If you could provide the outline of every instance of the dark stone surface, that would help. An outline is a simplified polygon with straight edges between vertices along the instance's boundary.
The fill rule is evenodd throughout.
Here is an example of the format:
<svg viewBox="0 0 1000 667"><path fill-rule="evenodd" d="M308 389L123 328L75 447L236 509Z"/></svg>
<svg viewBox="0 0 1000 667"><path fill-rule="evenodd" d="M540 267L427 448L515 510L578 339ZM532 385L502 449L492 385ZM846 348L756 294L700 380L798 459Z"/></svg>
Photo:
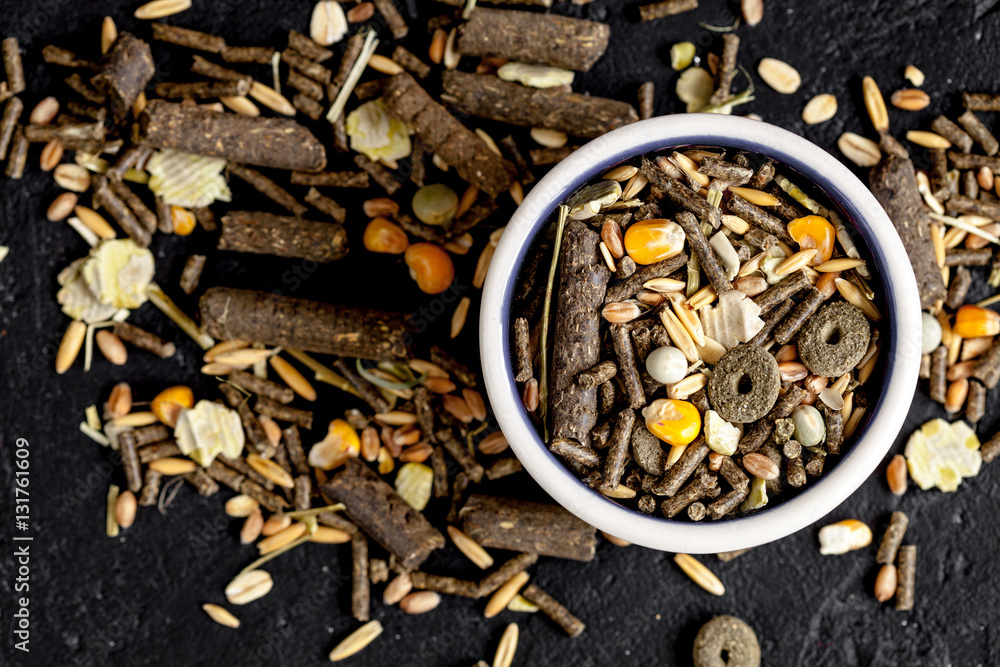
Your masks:
<svg viewBox="0 0 1000 667"><path fill-rule="evenodd" d="M237 632L214 624L198 608L205 602L224 603L222 588L256 553L237 542L238 524L222 515L222 500L229 492L203 499L186 486L164 517L148 507L118 540L104 537L104 499L109 483L122 481L121 467L109 465L107 452L77 432L85 406L103 400L116 380L128 379L143 400L170 383L194 382L201 396L215 396L199 375L200 351L149 305L134 315L135 322L178 342L178 356L166 362L133 350L127 367L115 370L100 358L88 375L79 362L62 378L51 371L54 352L67 322L55 302L56 272L86 249L66 224L46 222L43 211L58 189L37 167L38 147L32 148L29 174L20 183L0 180L0 242L12 248L0 269L0 434L0 545L0 665L322 665L330 648L358 624L349 617L349 548L311 544L267 566L277 582L270 596L235 611L244 624ZM815 526L725 564L706 558L728 587L725 597L714 598L692 585L664 553L600 544L595 560L586 564L541 559L536 580L589 625L582 637L571 640L544 617L508 613L483 621L482 604L450 597L426 617L410 617L375 602L372 614L387 626L383 637L350 664L464 666L492 656L506 622L522 625L516 665L690 665L692 641L700 625L715 614L735 614L755 627L766 665L888 666L1000 664L995 567L1000 536L998 471L989 466L952 495L912 490L900 500L889 494L879 473L828 519L855 517L871 524L878 538L891 510L902 509L912 518L906 541L919 545L916 609L903 614L872 599L875 547L838 557L819 556ZM762 25L741 29L741 63L752 71L764 55L784 60L799 68L805 82L795 95L781 97L757 80L757 101L745 107L834 151L836 137L846 129L872 135L860 99L860 78L871 73L887 94L905 85L901 69L911 62L924 70L933 105L922 113L889 112L896 137L942 113L958 115L960 90L998 92L1000 18L992 1L768 2ZM319 269L271 258L216 256L208 234L154 239L158 281L174 296L185 256L207 250L210 257L202 283L271 289L343 303L368 304L390 280L405 287L378 299L383 306L419 311L435 332L446 331L453 302L426 299L409 286L401 260L358 252L363 221L357 200L339 196L352 213L347 226L356 253L340 264ZM697 23L731 24L734 4L705 0L696 12L639 25L635 6L599 0L585 7L559 2L555 11L612 22L612 46L591 72L579 75L574 89L631 100L643 79L657 81L656 112L680 110L672 91L676 75L666 63L670 44L690 38L703 49L719 50L719 37ZM40 48L52 41L91 57L97 50L101 17L109 12L123 28L148 39L150 28L130 17L136 3L99 3L41 0L4 3L1 33L22 39L29 90L23 96L28 110L48 92L66 99L59 72L41 67ZM234 44L284 44L287 28L307 29L311 2L205 1L169 22L218 32ZM13 469L15 438L31 441L31 654L14 653L10 612L14 608ZM841 110L832 121L807 129L798 118L806 99L821 92L837 93ZM402 4L413 26L407 45L419 55L427 53L423 17L451 10L446 5L408 0ZM186 71L188 54L154 42L159 82ZM459 291L477 299L469 279L486 230L479 231L474 252L458 263ZM942 410L920 397L909 415L905 433ZM326 417L348 406L335 391L322 387L319 404ZM980 432L988 437L997 427L997 392L991 392ZM435 559L433 569L478 577L455 557ZM268 206L258 195L237 191L236 199L243 207ZM268 67L240 67L269 82ZM459 344L474 347L474 327L468 327ZM354 289L360 269L371 289ZM509 486L530 487L522 478L510 478ZM177 301L193 313L194 298ZM969 299L987 294L980 284ZM307 445L322 434L305 433ZM502 130L483 123L498 139Z"/></svg>

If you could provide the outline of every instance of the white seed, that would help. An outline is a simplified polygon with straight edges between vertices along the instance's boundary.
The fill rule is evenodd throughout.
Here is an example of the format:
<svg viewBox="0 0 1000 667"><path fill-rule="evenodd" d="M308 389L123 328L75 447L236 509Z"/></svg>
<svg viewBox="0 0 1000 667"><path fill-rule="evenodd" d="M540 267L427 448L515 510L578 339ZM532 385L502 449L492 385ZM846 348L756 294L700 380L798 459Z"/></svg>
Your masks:
<svg viewBox="0 0 1000 667"><path fill-rule="evenodd" d="M257 545L258 551L261 556L269 554L279 550L304 536L309 528L303 522L296 522L285 529L260 541Z"/></svg>
<svg viewBox="0 0 1000 667"><path fill-rule="evenodd" d="M207 603L201 607L212 620L221 625L235 629L240 626L240 621L230 612L224 608L215 604Z"/></svg>
<svg viewBox="0 0 1000 667"><path fill-rule="evenodd" d="M609 489L601 489L601 493L607 497L618 499L630 499L636 497L636 492L629 487L619 483L617 486Z"/></svg>
<svg viewBox="0 0 1000 667"><path fill-rule="evenodd" d="M242 518L250 516L253 512L259 509L259 505L258 501L244 494L239 494L229 499L225 504L225 513L229 516L235 518Z"/></svg>
<svg viewBox="0 0 1000 667"><path fill-rule="evenodd" d="M915 86L922 86L925 80L925 76L923 72L914 65L907 65L904 71L904 77Z"/></svg>
<svg viewBox="0 0 1000 667"><path fill-rule="evenodd" d="M316 530L310 538L310 542L325 544L344 544L350 542L352 536L348 532L328 526L318 526Z"/></svg>
<svg viewBox="0 0 1000 667"><path fill-rule="evenodd" d="M213 376L223 376L231 373L238 368L228 364L213 362L204 365L201 367L200 372L206 375Z"/></svg>
<svg viewBox="0 0 1000 667"><path fill-rule="evenodd" d="M644 288L658 292L662 294L681 292L685 289L686 285L685 281L668 278L656 278L648 281L643 284Z"/></svg>
<svg viewBox="0 0 1000 667"><path fill-rule="evenodd" d="M58 139L53 139L46 143L41 152L39 161L40 169L44 172L50 171L56 167L63 157L64 149L62 142Z"/></svg>
<svg viewBox="0 0 1000 667"><path fill-rule="evenodd" d="M446 42L442 61L446 68L450 70L457 68L461 58L461 54L456 51L455 44L457 33L457 28L453 28L449 33Z"/></svg>
<svg viewBox="0 0 1000 667"><path fill-rule="evenodd" d="M293 520L285 514L276 514L271 516L265 521L261 531L261 534L267 537L278 533L290 526Z"/></svg>
<svg viewBox="0 0 1000 667"><path fill-rule="evenodd" d="M101 34L101 53L106 55L117 38L118 34L117 28L113 18L109 16L105 16L102 23Z"/></svg>
<svg viewBox="0 0 1000 667"><path fill-rule="evenodd" d="M315 401L317 397L317 392L310 382L289 362L279 356L270 356L269 363L274 370L285 383L298 395L308 401ZM219 355L216 360L223 363L233 363L223 358L223 355ZM258 352L261 350L247 350L247 352ZM235 351L227 354L235 354L238 352Z"/></svg>
<svg viewBox="0 0 1000 667"><path fill-rule="evenodd" d="M930 97L926 92L916 89L902 89L894 92L890 99L891 103L897 108L909 111L919 111L930 105Z"/></svg>
<svg viewBox="0 0 1000 667"><path fill-rule="evenodd" d="M488 602L484 611L485 618L491 618L500 613L527 583L529 579L528 573L523 571L514 575L499 588L493 595Z"/></svg>
<svg viewBox="0 0 1000 667"><path fill-rule="evenodd" d="M439 366L431 362L419 359L411 359L406 363L416 374L425 374L430 378L441 378L448 379L449 373Z"/></svg>
<svg viewBox="0 0 1000 667"><path fill-rule="evenodd" d="M53 175L55 182L61 187L67 190L78 193L84 192L90 187L91 181L91 176L87 169L79 165L71 163L65 163L56 166Z"/></svg>
<svg viewBox="0 0 1000 667"><path fill-rule="evenodd" d="M115 508L115 517L117 522L121 528L129 528L134 522L136 515L137 505L137 501L133 492L129 490L125 490L119 494Z"/></svg>
<svg viewBox="0 0 1000 667"><path fill-rule="evenodd" d="M629 178L622 190L622 200L628 200L634 198L645 188L649 181L640 173L636 173L630 178Z"/></svg>
<svg viewBox="0 0 1000 667"><path fill-rule="evenodd" d="M473 286L477 289L482 289L496 248L491 244L487 244L478 258L473 277Z"/></svg>
<svg viewBox="0 0 1000 667"><path fill-rule="evenodd" d="M383 55L377 54L373 54L368 62L368 66L377 72L392 76L402 73L404 70L400 65L391 59Z"/></svg>
<svg viewBox="0 0 1000 667"><path fill-rule="evenodd" d="M842 410L845 404L844 398L841 392L831 387L828 387L820 392L818 396L822 402L833 410L838 411Z"/></svg>
<svg viewBox="0 0 1000 667"><path fill-rule="evenodd" d="M77 204L74 209L76 215L86 227L92 231L101 239L111 239L115 238L116 234L114 230L104 217L92 209Z"/></svg>
<svg viewBox="0 0 1000 667"><path fill-rule="evenodd" d="M532 128L530 131L531 138L539 144L545 147L552 148L560 148L566 145L568 138L564 132L542 128Z"/></svg>
<svg viewBox="0 0 1000 667"><path fill-rule="evenodd" d="M151 20L171 16L191 8L192 0L154 0L139 7L134 13L134 17L141 20Z"/></svg>
<svg viewBox="0 0 1000 667"><path fill-rule="evenodd" d="M119 337L111 331L103 329L96 333L95 340L98 348L108 361L117 366L121 366L126 363L128 355L127 349Z"/></svg>
<svg viewBox="0 0 1000 667"><path fill-rule="evenodd" d="M821 94L813 97L805 106L802 113L802 117L803 121L810 125L818 124L829 120L835 116L838 109L838 105L836 96L831 94Z"/></svg>
<svg viewBox="0 0 1000 667"><path fill-rule="evenodd" d="M272 110L283 115L294 116L296 112L295 108L288 99L283 96L274 89L256 81L253 81L248 94L259 103ZM335 3L339 8L339 3Z"/></svg>
<svg viewBox="0 0 1000 667"><path fill-rule="evenodd" d="M601 178L605 180L612 180L620 182L625 182L632 178L638 171L638 168L632 165L624 164L613 168L602 175Z"/></svg>
<svg viewBox="0 0 1000 667"><path fill-rule="evenodd" d="M783 276L792 273L806 266L815 257L818 251L815 247L810 249L802 250L795 253L783 260L773 271L774 275Z"/></svg>
<svg viewBox="0 0 1000 667"><path fill-rule="evenodd" d="M51 221L60 221L66 218L72 212L76 205L78 200L77 194L72 192L64 192L57 196L48 207L46 214L47 219Z"/></svg>
<svg viewBox="0 0 1000 667"><path fill-rule="evenodd" d="M503 154L491 136L482 128L476 128L474 131L476 135L480 138L491 152L498 156L503 157Z"/></svg>
<svg viewBox="0 0 1000 667"><path fill-rule="evenodd" d="M725 587L715 574L710 571L704 564L687 554L676 554L674 558L675 562L687 576L699 586L708 592L721 597L725 592Z"/></svg>
<svg viewBox="0 0 1000 667"><path fill-rule="evenodd" d="M276 484L284 488L294 488L294 480L290 474L276 462L272 460L263 458L254 452L246 456L246 461L252 468L263 476Z"/></svg>
<svg viewBox="0 0 1000 667"><path fill-rule="evenodd" d="M741 0L741 10L745 23L751 27L756 25L762 20L764 11L763 0Z"/></svg>
<svg viewBox="0 0 1000 667"><path fill-rule="evenodd" d="M708 376L702 373L695 373L667 387L667 398L684 400L701 389L707 384Z"/></svg>
<svg viewBox="0 0 1000 667"><path fill-rule="evenodd" d="M402 426L410 424L416 424L418 420L417 416L413 413L402 411L388 411L390 412L376 414L375 419L380 423L391 426Z"/></svg>
<svg viewBox="0 0 1000 667"><path fill-rule="evenodd" d="M878 309L855 284L841 278L837 278L835 282L837 288L843 298L850 303L861 310L868 317L874 321L880 320L882 316Z"/></svg>
<svg viewBox="0 0 1000 667"><path fill-rule="evenodd" d="M517 647L519 636L519 626L515 623L510 623L505 629L502 635L495 654L492 667L511 667Z"/></svg>
<svg viewBox="0 0 1000 667"><path fill-rule="evenodd" d="M383 630L382 624L377 620L373 620L366 623L350 634L333 649L329 655L329 660L335 662L343 660L355 654L365 648L381 634Z"/></svg>
<svg viewBox="0 0 1000 667"><path fill-rule="evenodd" d="M684 377L687 371L687 361L681 350L670 346L663 346L652 351L646 358L646 370L655 381L668 385L680 382Z"/></svg>
<svg viewBox="0 0 1000 667"><path fill-rule="evenodd" d="M58 114L60 103L55 97L50 96L41 100L32 110L29 116L29 123L35 125L48 125Z"/></svg>
<svg viewBox="0 0 1000 667"><path fill-rule="evenodd" d="M758 73L765 83L778 92L784 94L791 94L797 91L801 84L801 78L797 70L785 62L772 58L763 58L758 66Z"/></svg>
<svg viewBox="0 0 1000 667"><path fill-rule="evenodd" d="M888 131L889 124L886 106L881 92L877 84L871 76L865 76L862 81L863 100L873 126L876 131L880 133Z"/></svg>
<svg viewBox="0 0 1000 667"><path fill-rule="evenodd" d="M850 160L860 167L871 167L877 164L881 158L881 150L876 142L851 132L845 132L838 138L837 145L841 152Z"/></svg>
<svg viewBox="0 0 1000 667"><path fill-rule="evenodd" d="M471 561L481 569L487 569L493 565L494 560L486 550L474 540L463 532L453 526L448 525L447 529L449 536L457 548Z"/></svg>
<svg viewBox="0 0 1000 667"><path fill-rule="evenodd" d="M259 508L246 517L240 532L240 542L243 544L251 544L261 535L264 523L263 514Z"/></svg>
<svg viewBox="0 0 1000 667"><path fill-rule="evenodd" d="M745 235L749 230L749 223L738 216L726 214L722 215L722 225L739 235Z"/></svg>
<svg viewBox="0 0 1000 667"><path fill-rule="evenodd" d="M911 130L906 132L906 139L913 143L926 148L937 149L946 149L952 146L951 141L940 135L929 131Z"/></svg>
<svg viewBox="0 0 1000 667"><path fill-rule="evenodd" d="M468 297L462 297L452 316L451 324L450 337L453 339L459 335L464 327L471 301Z"/></svg>
<svg viewBox="0 0 1000 667"><path fill-rule="evenodd" d="M428 612L434 609L440 604L441 598L437 592L424 590L410 593L399 602L399 606L401 610L408 614L420 614Z"/></svg>
<svg viewBox="0 0 1000 667"><path fill-rule="evenodd" d="M270 591L273 585L273 580L270 574L263 570L258 569L240 574L226 586L225 593L227 600L232 604L243 605L262 597Z"/></svg>
<svg viewBox="0 0 1000 667"><path fill-rule="evenodd" d="M409 573L403 572L395 577L386 587L383 593L383 602L388 605L395 605L409 594L412 589L412 583Z"/></svg>
<svg viewBox="0 0 1000 667"><path fill-rule="evenodd" d="M186 474L194 471L199 467L193 460L171 457L158 459L150 462L148 467L164 475L171 476ZM127 415L126 418L119 420L114 420L114 425L125 425L131 415ZM149 425L156 422L155 416L152 421L145 420L141 425ZM147 413L132 413L136 415L142 415Z"/></svg>
<svg viewBox="0 0 1000 667"><path fill-rule="evenodd" d="M347 33L347 18L339 2L332 0L320 0L315 6L312 13L310 24L310 35L312 39L322 46L329 46L340 41Z"/></svg>
<svg viewBox="0 0 1000 667"><path fill-rule="evenodd" d="M55 369L58 374L62 374L66 372L78 356L83 344L87 329L87 325L78 320L74 320L70 324L66 331L58 349L56 357Z"/></svg>
<svg viewBox="0 0 1000 667"><path fill-rule="evenodd" d="M822 273L827 272L841 272L865 266L866 262L860 259L842 258L837 258L822 263L813 267L817 271Z"/></svg>
<svg viewBox="0 0 1000 667"><path fill-rule="evenodd" d="M266 360L275 354L273 349L239 348L217 353L212 361L235 366L248 366L262 360Z"/></svg>
<svg viewBox="0 0 1000 667"><path fill-rule="evenodd" d="M250 117L258 117L260 114L260 110L254 103L244 96L224 96L219 98L224 105L236 113Z"/></svg>

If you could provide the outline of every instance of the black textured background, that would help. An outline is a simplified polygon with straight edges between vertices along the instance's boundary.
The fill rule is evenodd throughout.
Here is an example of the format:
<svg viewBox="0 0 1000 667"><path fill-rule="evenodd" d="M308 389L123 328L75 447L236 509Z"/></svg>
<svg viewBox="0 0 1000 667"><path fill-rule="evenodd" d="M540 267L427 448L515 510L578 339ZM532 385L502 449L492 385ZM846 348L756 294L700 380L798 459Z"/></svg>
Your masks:
<svg viewBox="0 0 1000 667"><path fill-rule="evenodd" d="M137 397L150 397L163 386L184 382L201 386L200 396L214 396L197 373L201 352L150 305L133 315L136 322L178 341L178 356L164 362L134 350L126 368L113 369L97 355L93 372L84 374L80 363L60 378L51 371L56 347L67 322L55 301L57 271L87 248L66 224L46 222L43 211L58 189L37 167L37 145L24 181L0 180L0 239L12 252L0 266L0 416L0 664L63 665L321 665L335 643L358 624L349 617L349 548L309 544L269 565L276 588L262 600L235 610L244 623L237 632L214 624L198 608L204 602L224 603L222 588L256 553L237 542L238 524L222 515L223 492L206 500L185 487L165 516L145 508L134 526L114 541L104 536L104 498L109 483L121 483L120 467L110 465L107 452L76 431L86 405L103 401L116 380L129 379ZM728 587L725 597L715 598L695 587L673 564L670 555L634 547L621 550L602 541L594 561L584 564L541 559L534 578L589 624L581 638L569 639L545 617L508 613L483 621L482 604L450 597L426 617L408 617L375 601L372 614L387 627L383 636L351 664L465 666L492 656L503 627L513 619L522 626L517 665L689 665L692 638L700 625L716 613L738 614L756 628L767 666L999 665L996 555L1000 540L998 471L987 467L952 495L912 490L900 500L889 494L879 473L829 518L856 517L871 524L878 539L889 511L902 508L912 519L907 541L918 544L917 609L905 614L873 600L874 548L838 557L819 556L814 527L725 564L706 558ZM1000 20L993 1L779 2L767 0L764 22L755 28L740 27L742 64L752 71L765 55L785 60L800 69L804 84L794 96L780 96L757 80L757 100L738 112L754 112L835 152L835 139L846 129L872 136L860 102L860 78L871 73L886 94L905 85L901 70L912 62L925 72L932 106L911 115L889 107L893 132L899 137L940 113L959 114L959 91L1000 91ZM657 82L656 113L679 112L667 53L674 42L691 39L702 53L720 48L717 36L697 23L732 24L735 5L717 0L704 0L697 11L647 24L638 24L635 4L597 0L584 8L560 1L553 11L611 22L613 45L590 73L578 75L574 89L631 100L640 81ZM344 303L377 304L411 311L424 306L448 313L430 323L433 331L445 331L452 306L430 301L413 289L399 261L356 250L349 260L315 271L274 258L211 257L201 285L245 285ZM42 69L40 51L50 41L92 56L97 51L100 20L110 13L122 28L148 38L149 28L130 17L137 3L38 0L3 3L0 33L21 38L29 87L22 96L28 110L46 93L68 98L59 71ZM288 28L307 31L311 2L200 1L173 23L216 32L233 44L284 44ZM21 437L31 442L31 654L13 652L12 468L14 439ZM183 257L211 245L210 236L198 231L192 238L156 237L157 279L174 297ZM403 0L412 31L406 45L426 55L425 19L450 9L433 1ZM841 109L832 121L807 129L798 118L806 99L821 92L836 93ZM459 263L457 293L473 295L472 323L479 305L469 279L488 228L479 231L475 251ZM154 43L162 78L185 71L188 53ZM918 397L905 432L942 410ZM357 202L344 195L355 249L364 223ZM319 409L332 415L348 405L337 392L322 388ZM430 567L475 577L458 559L439 556ZM998 425L996 391L979 431L987 438ZM527 477L517 477L502 491L537 494ZM260 200L236 185L234 198L242 208ZM475 327L469 326L459 341L470 353L475 348ZM269 83L268 67L247 70ZM177 299L190 313L193 299Z"/></svg>

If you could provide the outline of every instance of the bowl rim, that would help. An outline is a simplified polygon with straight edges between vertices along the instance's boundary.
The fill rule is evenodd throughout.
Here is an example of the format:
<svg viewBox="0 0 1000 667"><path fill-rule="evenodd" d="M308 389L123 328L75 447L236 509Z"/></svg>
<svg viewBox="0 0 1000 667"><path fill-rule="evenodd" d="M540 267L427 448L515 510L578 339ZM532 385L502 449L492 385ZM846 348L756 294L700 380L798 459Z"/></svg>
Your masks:
<svg viewBox="0 0 1000 667"><path fill-rule="evenodd" d="M609 132L576 150L537 182L510 220L496 248L485 283L480 316L480 346L485 386L499 425L524 468L556 502L595 528L633 543L669 552L716 553L758 546L797 532L833 511L857 489L879 465L903 426L918 378L920 351L920 300L907 253L893 225L871 192L851 171L823 149L796 134L761 121L714 114L677 114L637 122ZM584 484L544 444L523 410L511 368L509 308L518 272L531 240L561 201L579 187L617 163L652 151L688 145L715 145L756 152L798 171L837 203L866 242L884 286L886 301L883 336L889 339L882 393L856 443L834 468L792 498L754 515L717 522L683 522L644 514L619 505Z"/></svg>

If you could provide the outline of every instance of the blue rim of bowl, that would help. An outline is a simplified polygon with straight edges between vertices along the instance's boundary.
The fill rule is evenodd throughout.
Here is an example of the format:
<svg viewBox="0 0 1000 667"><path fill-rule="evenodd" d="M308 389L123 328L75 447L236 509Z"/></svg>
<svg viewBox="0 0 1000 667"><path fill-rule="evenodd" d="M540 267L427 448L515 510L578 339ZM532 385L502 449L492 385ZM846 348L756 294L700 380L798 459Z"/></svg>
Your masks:
<svg viewBox="0 0 1000 667"><path fill-rule="evenodd" d="M631 542L662 550L692 553L713 553L757 546L797 532L835 509L867 479L884 457L903 424L918 377L920 338L904 332L920 331L918 291L904 247L883 210L864 184L830 154L795 134L759 121L708 114L682 114L642 121L605 134L574 152L537 183L510 221L494 255L484 290L480 340L485 383L498 421L529 474L561 505L596 528ZM513 376L510 352L510 302L524 256L533 239L568 195L607 169L626 160L662 149L696 145L719 146L758 153L798 172L826 194L861 235L882 282L886 305L883 329L889 340L881 395L851 449L842 456L835 467L792 498L748 516L711 523L692 523L646 515L619 505L588 486L547 449L523 409Z"/></svg>

